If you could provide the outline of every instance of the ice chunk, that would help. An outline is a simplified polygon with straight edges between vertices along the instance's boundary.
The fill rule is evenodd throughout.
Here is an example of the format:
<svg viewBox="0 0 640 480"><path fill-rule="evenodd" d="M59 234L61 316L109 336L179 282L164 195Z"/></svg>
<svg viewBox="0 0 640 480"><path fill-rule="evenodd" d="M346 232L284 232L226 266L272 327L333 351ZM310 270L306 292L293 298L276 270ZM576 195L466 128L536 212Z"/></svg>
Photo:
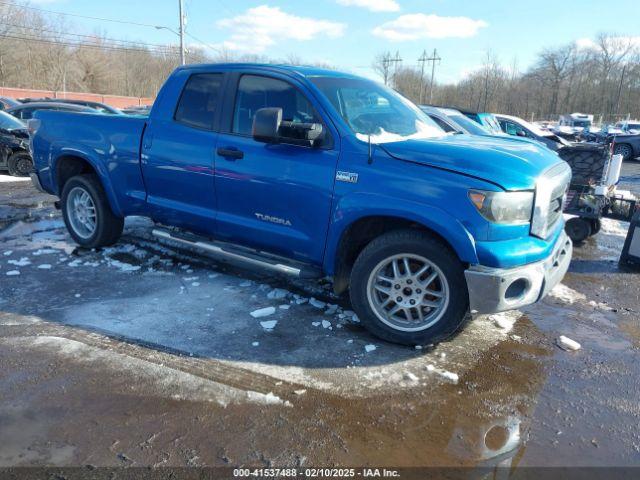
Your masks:
<svg viewBox="0 0 640 480"><path fill-rule="evenodd" d="M7 271L6 274L8 276L15 276L20 275L20 271L16 270L10 270L12 271Z"/></svg>
<svg viewBox="0 0 640 480"><path fill-rule="evenodd" d="M321 322L315 321L316 322L312 322L312 326L316 327L321 325Z"/></svg>
<svg viewBox="0 0 640 480"><path fill-rule="evenodd" d="M23 257L19 259L21 260L9 260L7 263L12 265L21 267L23 266L27 266L31 264L30 260L26 257Z"/></svg>
<svg viewBox="0 0 640 480"><path fill-rule="evenodd" d="M556 342L559 347L567 351L576 351L580 349L581 345L577 342L565 336L561 335Z"/></svg>
<svg viewBox="0 0 640 480"><path fill-rule="evenodd" d="M46 254L51 254L58 253L58 251L54 249L46 248L42 249L39 249L33 252L32 253L33 256L38 256Z"/></svg>
<svg viewBox="0 0 640 480"><path fill-rule="evenodd" d="M200 283L198 282L192 282L192 284L190 284L194 287L196 287L200 286Z"/></svg>
<svg viewBox="0 0 640 480"><path fill-rule="evenodd" d="M280 288L276 288L269 292L270 293L266 296L270 299L282 299L286 297L289 292L286 290Z"/></svg>
<svg viewBox="0 0 640 480"><path fill-rule="evenodd" d="M2 255L6 256L10 256L13 252L12 250L8 250L2 253L4 254Z"/></svg>
<svg viewBox="0 0 640 480"><path fill-rule="evenodd" d="M373 351L377 349L376 345L372 344L365 345L365 351L368 353Z"/></svg>
<svg viewBox="0 0 640 480"><path fill-rule="evenodd" d="M426 368L428 371L436 373L440 375L453 383L457 384L459 379L459 378L458 374L451 372L438 368L431 364L429 364Z"/></svg>
<svg viewBox="0 0 640 480"><path fill-rule="evenodd" d="M238 285L241 287L248 287L252 286L253 282L248 280L245 280ZM211 276L210 277L211 279Z"/></svg>
<svg viewBox="0 0 640 480"><path fill-rule="evenodd" d="M326 329L331 328L332 325L331 322L330 322L326 320L322 320L322 327Z"/></svg>
<svg viewBox="0 0 640 480"><path fill-rule="evenodd" d="M282 304L284 305L280 305L279 308L283 310L286 310L290 309L290 305L288 304Z"/></svg>
<svg viewBox="0 0 640 480"><path fill-rule="evenodd" d="M316 299L312 297L309 301L310 304L315 307L319 309L323 309L326 305L326 303Z"/></svg>
<svg viewBox="0 0 640 480"><path fill-rule="evenodd" d="M39 269L47 270L52 268L53 267L49 264L42 264L37 267Z"/></svg>
<svg viewBox="0 0 640 480"><path fill-rule="evenodd" d="M259 342L258 341L254 341L253 343L252 341L252 346L257 347L255 346L259 346Z"/></svg>
<svg viewBox="0 0 640 480"><path fill-rule="evenodd" d="M267 307L252 311L250 314L253 318L260 318L268 316L274 314L276 310L275 307L270 306L272 307Z"/></svg>
<svg viewBox="0 0 640 480"><path fill-rule="evenodd" d="M272 330L276 325L278 321L276 320L268 320L266 321L261 321L260 323L262 327L266 330Z"/></svg>
<svg viewBox="0 0 640 480"><path fill-rule="evenodd" d="M411 372L407 372L409 371L405 372L403 376L404 380L411 381L409 382L415 383L419 382L419 378L414 374Z"/></svg>

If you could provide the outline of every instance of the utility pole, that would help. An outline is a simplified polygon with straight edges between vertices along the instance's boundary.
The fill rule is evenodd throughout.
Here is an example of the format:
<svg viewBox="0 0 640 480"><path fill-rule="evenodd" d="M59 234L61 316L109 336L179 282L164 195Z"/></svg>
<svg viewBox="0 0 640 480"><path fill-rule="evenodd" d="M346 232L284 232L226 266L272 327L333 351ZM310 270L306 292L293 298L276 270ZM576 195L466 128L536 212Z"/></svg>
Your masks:
<svg viewBox="0 0 640 480"><path fill-rule="evenodd" d="M398 50L395 55L395 57L391 58L388 59L389 63L394 63L394 75L393 73L394 87L395 87L397 71L398 69L398 64L402 62L402 58L401 58Z"/></svg>
<svg viewBox="0 0 640 480"><path fill-rule="evenodd" d="M426 48L418 60L419 64L420 62L421 68L420 86L419 103L423 105L424 95L424 76L425 64L427 60L427 57Z"/></svg>
<svg viewBox="0 0 640 480"><path fill-rule="evenodd" d="M433 62L432 63L432 67L430 87L429 103L432 104L433 102L433 89L434 85L435 69L436 61L439 62L442 60L437 54L437 50L435 48L432 55L432 56L426 59L425 61Z"/></svg>
<svg viewBox="0 0 640 480"><path fill-rule="evenodd" d="M185 54L184 35L185 31L184 30L184 25L183 4L183 0L179 0L179 26L180 48L180 59L181 65L185 65Z"/></svg>

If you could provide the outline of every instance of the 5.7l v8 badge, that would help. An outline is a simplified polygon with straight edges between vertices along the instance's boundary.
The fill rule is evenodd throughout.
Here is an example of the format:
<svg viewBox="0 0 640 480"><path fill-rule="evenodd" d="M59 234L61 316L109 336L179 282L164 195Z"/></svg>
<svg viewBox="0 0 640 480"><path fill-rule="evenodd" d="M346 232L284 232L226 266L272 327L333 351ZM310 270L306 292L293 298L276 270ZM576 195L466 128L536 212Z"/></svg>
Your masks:
<svg viewBox="0 0 640 480"><path fill-rule="evenodd" d="M349 172L343 171L337 171L336 174L336 180L339 181L350 183L357 183L358 181L358 173Z"/></svg>

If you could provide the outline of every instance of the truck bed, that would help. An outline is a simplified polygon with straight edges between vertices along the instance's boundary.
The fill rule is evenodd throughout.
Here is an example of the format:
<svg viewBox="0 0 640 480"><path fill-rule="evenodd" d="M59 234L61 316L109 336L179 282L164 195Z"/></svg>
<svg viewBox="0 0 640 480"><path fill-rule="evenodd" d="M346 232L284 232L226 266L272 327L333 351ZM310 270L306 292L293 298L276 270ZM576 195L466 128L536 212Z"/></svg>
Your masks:
<svg viewBox="0 0 640 480"><path fill-rule="evenodd" d="M139 213L143 207L146 195L140 167L140 146L147 119L140 117L56 111L39 111L35 116L40 122L32 147L34 166L39 175L43 189L53 194L59 194L58 175L61 161L75 157L83 159L90 163L101 178L105 180L105 190L120 215L127 215ZM57 159L55 163L49 164L53 159Z"/></svg>

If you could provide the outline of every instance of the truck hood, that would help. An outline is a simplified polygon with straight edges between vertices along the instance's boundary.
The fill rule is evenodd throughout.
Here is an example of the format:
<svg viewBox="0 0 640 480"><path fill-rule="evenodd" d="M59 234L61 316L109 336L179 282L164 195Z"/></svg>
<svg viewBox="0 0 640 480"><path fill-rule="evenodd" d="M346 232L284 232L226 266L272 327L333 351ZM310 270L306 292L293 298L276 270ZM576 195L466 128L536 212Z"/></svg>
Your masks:
<svg viewBox="0 0 640 480"><path fill-rule="evenodd" d="M465 135L457 135L431 139L414 139L382 144L378 145L394 158L452 171L482 179L498 185L506 190L534 189L537 178L542 172L563 161L556 154L547 148L531 142L521 142L516 139Z"/></svg>

